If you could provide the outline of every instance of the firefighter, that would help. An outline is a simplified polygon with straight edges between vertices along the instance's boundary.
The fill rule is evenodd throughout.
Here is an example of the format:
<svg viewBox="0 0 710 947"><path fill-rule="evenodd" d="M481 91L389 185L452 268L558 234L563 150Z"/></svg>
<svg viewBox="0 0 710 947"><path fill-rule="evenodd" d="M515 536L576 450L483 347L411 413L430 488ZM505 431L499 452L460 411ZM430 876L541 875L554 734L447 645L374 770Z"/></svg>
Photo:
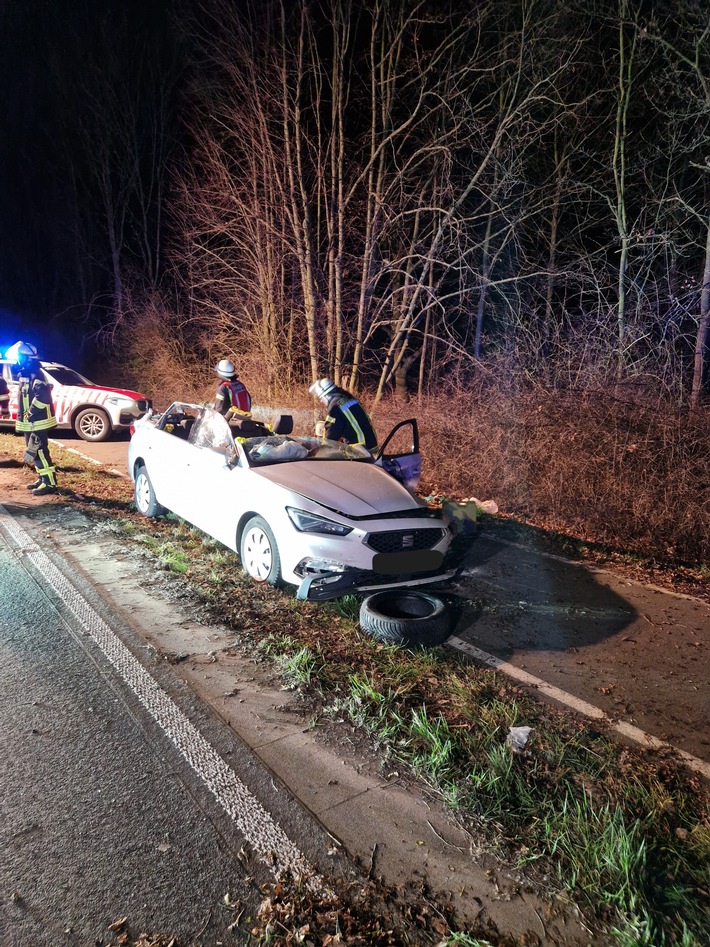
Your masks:
<svg viewBox="0 0 710 947"><path fill-rule="evenodd" d="M227 359L222 359L213 369L221 379L217 390L214 407L219 413L228 418L232 415L240 413L250 414L251 408L251 397L246 387L238 378L237 372L233 362Z"/></svg>
<svg viewBox="0 0 710 947"><path fill-rule="evenodd" d="M6 380L0 375L0 419L10 419L9 403L10 399L9 388Z"/></svg>
<svg viewBox="0 0 710 947"><path fill-rule="evenodd" d="M51 387L42 376L36 349L28 343L19 342L16 349L19 388L18 397L18 408L15 430L24 434L27 447L26 459L32 458L38 479L27 487L36 497L57 493L56 473L49 451L49 431L57 425L51 391Z"/></svg>
<svg viewBox="0 0 710 947"><path fill-rule="evenodd" d="M346 442L350 444L361 444L371 451L377 448L377 438L370 419L357 398L337 385L330 378L323 378L315 382L309 389L310 393L326 408L327 416L323 426L322 435L327 439Z"/></svg>

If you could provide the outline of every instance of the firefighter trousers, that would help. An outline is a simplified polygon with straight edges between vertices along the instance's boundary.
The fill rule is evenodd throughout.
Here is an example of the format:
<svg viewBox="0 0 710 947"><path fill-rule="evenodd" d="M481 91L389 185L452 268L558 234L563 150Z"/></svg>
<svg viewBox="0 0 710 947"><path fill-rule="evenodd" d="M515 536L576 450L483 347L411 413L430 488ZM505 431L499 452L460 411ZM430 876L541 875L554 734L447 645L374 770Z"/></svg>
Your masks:
<svg viewBox="0 0 710 947"><path fill-rule="evenodd" d="M39 479L49 487L56 488L57 484L56 475L56 469L52 462L49 450L49 437L46 431L38 432L25 432L25 444L29 445L30 437L33 436L38 440L36 456L34 463L35 469Z"/></svg>

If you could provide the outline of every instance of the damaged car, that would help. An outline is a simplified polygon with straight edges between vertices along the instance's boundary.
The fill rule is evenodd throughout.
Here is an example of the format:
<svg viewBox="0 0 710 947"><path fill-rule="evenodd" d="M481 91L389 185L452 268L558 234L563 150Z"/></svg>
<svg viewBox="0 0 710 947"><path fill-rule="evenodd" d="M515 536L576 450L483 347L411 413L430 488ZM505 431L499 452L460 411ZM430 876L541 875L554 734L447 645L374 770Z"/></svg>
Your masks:
<svg viewBox="0 0 710 947"><path fill-rule="evenodd" d="M137 509L149 518L171 511L239 554L244 571L258 582L297 586L297 598L317 601L337 598L349 593L426 586L452 578L456 572L445 561L453 536L446 518L413 495L421 468L416 420L398 423L375 456L365 448L315 437L278 433L247 417L229 422L210 407L176 402L161 415L150 415L135 422L127 460ZM406 449L395 451L405 437Z"/></svg>

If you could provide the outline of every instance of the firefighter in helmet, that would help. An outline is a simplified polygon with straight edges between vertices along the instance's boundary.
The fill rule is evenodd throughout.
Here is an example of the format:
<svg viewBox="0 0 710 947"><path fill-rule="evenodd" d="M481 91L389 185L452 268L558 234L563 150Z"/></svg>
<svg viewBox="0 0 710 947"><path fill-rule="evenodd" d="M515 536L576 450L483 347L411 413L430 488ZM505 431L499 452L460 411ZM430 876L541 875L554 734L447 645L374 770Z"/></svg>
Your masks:
<svg viewBox="0 0 710 947"><path fill-rule="evenodd" d="M248 414L251 410L251 397L245 385L238 379L238 375L233 362L227 359L222 359L213 369L220 379L216 394L214 409L227 418L234 414L239 412Z"/></svg>
<svg viewBox="0 0 710 947"><path fill-rule="evenodd" d="M26 459L34 464L37 475L36 481L26 487L37 496L57 493L56 471L49 452L49 431L57 426L52 398L51 387L42 374L36 348L28 343L20 342L15 346L19 385L17 418L15 425L16 431L24 434L27 448Z"/></svg>
<svg viewBox="0 0 710 947"><path fill-rule="evenodd" d="M370 419L357 398L337 385L330 378L321 378L309 387L309 392L326 408L327 416L323 425L323 436L327 439L362 445L372 452L377 446L377 438Z"/></svg>

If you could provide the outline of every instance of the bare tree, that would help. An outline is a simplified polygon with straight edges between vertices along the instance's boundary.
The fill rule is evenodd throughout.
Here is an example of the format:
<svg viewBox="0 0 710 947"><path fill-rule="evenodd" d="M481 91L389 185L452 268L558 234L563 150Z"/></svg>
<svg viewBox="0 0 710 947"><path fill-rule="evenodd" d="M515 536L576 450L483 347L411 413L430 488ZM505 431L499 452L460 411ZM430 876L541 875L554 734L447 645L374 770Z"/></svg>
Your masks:
<svg viewBox="0 0 710 947"><path fill-rule="evenodd" d="M420 393L434 352L440 361L461 360L472 373L490 353L505 352L535 371L556 359L571 379L599 369L616 375L662 370L657 343L666 303L663 252L678 221L659 217L661 204L669 209L659 154L674 154L690 123L689 111L668 131L642 92L645 78L656 65L637 0L571 11L544 0L490 1L465 11L453 3L332 0L324 4L248 3L237 18L226 0L207 0L187 30L198 50L189 129L192 163L183 174L177 224L185 239L176 261L191 299L193 322L205 351L230 345L260 367L270 393L326 371L345 386L373 388L375 402L393 387L403 398L416 365ZM683 188L672 199L702 215L699 189ZM679 76L695 59L667 39L664 55L675 56Z"/></svg>
<svg viewBox="0 0 710 947"><path fill-rule="evenodd" d="M682 2L672 16L654 19L647 30L649 38L663 53L664 77L674 85L673 106L667 110L668 144L665 155L672 179L670 186L662 192L663 204L676 206L684 219L675 221L676 244L685 244L682 254L697 262L698 272L696 297L698 309L694 344L690 404L697 408L705 385L708 346L710 342L710 160L707 155L710 144L710 11L695 3Z"/></svg>

